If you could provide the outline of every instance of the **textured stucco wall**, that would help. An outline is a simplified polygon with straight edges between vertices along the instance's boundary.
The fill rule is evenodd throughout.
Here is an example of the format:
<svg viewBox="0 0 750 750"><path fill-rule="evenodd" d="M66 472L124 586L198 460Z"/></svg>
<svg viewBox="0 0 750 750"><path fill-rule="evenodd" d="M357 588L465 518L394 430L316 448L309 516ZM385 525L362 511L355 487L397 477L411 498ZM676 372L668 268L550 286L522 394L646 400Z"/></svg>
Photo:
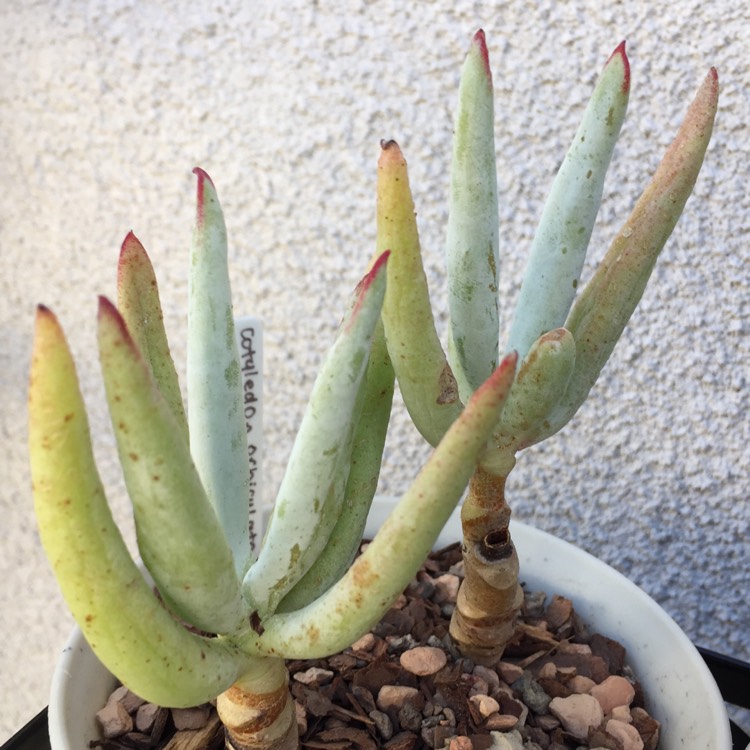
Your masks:
<svg viewBox="0 0 750 750"><path fill-rule="evenodd" d="M631 577L667 609L697 643L750 660L748 458L749 255L748 138L750 75L745 47L750 26L744 4L734 0L670 3L539 0L535 3L461 0L418 2L236 1L192 6L175 0L3 1L0 5L0 364L2 454L0 589L0 742L45 704L53 662L71 626L39 546L32 515L26 453L25 392L34 304L43 301L59 313L78 359L104 477L119 519L128 517L98 378L94 322L97 293L114 294L114 267L121 239L132 227L154 259L178 367L183 371L186 255L192 224L195 164L204 167L215 180L227 216L237 311L259 314L267 321L267 497L273 497L310 384L348 295L373 249L375 164L381 138L397 138L407 156L435 307L444 314L443 244L451 124L460 64L475 28L486 29L496 89L504 324L516 294L525 255L544 197L601 65L618 42L626 37L634 76L630 105L592 244L592 259L600 257L653 168L710 64L720 69L721 109L706 164L684 216L654 273L651 286L590 400L562 434L521 456L509 489L516 516L579 544ZM404 488L426 449L400 412L388 445L381 489L394 494Z"/></svg>

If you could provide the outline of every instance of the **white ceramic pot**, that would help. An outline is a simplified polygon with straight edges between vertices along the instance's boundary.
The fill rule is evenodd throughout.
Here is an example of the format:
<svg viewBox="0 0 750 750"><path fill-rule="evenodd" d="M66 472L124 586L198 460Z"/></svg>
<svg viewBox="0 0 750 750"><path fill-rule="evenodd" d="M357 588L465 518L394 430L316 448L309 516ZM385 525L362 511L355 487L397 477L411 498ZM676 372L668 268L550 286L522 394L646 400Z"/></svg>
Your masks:
<svg viewBox="0 0 750 750"><path fill-rule="evenodd" d="M522 579L531 589L560 594L572 600L577 611L592 629L621 642L627 650L627 659L642 683L650 712L662 724L660 750L679 750L704 748L712 750L731 750L732 745L727 712L716 683L695 647L672 619L644 592L616 571L585 552L548 534L521 523L512 522L511 531L520 559ZM49 710L49 726L52 750L83 750L97 734L94 717L115 685L115 680L101 665L88 647L79 629L75 629L61 656L53 679ZM393 505L393 499L377 498L368 520L367 535L373 535ZM442 547L460 538L460 520L456 511L446 525L435 546Z"/></svg>

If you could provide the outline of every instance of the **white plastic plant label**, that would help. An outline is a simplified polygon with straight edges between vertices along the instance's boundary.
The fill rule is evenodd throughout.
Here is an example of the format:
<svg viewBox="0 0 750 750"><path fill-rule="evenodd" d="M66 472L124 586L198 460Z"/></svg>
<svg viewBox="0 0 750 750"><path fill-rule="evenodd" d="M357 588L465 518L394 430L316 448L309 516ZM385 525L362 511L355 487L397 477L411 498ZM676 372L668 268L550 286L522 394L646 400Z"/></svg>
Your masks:
<svg viewBox="0 0 750 750"><path fill-rule="evenodd" d="M247 437L247 451L249 466L249 533L251 549L255 557L258 553L263 536L262 491L263 427L262 369L263 361L262 320L249 316L235 318L235 328L239 352L242 381L244 418Z"/></svg>

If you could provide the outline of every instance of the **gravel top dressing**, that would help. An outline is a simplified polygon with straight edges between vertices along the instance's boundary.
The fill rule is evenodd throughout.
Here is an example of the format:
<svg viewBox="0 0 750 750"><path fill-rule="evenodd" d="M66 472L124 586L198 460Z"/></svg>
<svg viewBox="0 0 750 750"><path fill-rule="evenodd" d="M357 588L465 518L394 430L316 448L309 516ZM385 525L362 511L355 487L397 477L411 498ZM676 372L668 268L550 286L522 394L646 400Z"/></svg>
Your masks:
<svg viewBox="0 0 750 750"><path fill-rule="evenodd" d="M348 650L325 659L289 662L291 692L295 700L302 748L325 750L377 750L380 746L389 750L597 750L657 750L660 725L647 713L640 685L627 666L624 647L604 635L589 632L568 599L527 591L516 638L494 669L480 666L460 657L447 632L463 569L460 547L456 544L433 553L381 622ZM223 730L212 705L174 711L146 704L121 687L98 716L104 739L91 743L109 750L203 750L223 747Z"/></svg>

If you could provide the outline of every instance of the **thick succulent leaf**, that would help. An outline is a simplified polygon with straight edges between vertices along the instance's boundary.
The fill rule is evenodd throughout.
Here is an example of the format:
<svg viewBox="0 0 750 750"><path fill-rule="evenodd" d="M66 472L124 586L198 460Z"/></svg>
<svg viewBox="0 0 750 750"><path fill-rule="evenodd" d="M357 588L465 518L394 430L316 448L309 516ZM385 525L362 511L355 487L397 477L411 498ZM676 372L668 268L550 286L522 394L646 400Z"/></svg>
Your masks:
<svg viewBox="0 0 750 750"><path fill-rule="evenodd" d="M449 361L458 383L461 400L466 401L473 390L486 380L497 365L499 328L498 307L499 226L494 127L493 85L484 33L480 30L474 38L462 70L454 132L446 255L449 296Z"/></svg>
<svg viewBox="0 0 750 750"><path fill-rule="evenodd" d="M392 251L388 266L388 282L382 315L389 352L404 401L414 424L429 443L436 445L463 408L459 398L457 384L441 346L435 327L421 255L414 204L409 185L406 162L396 141L383 142L378 167L377 252Z"/></svg>
<svg viewBox="0 0 750 750"><path fill-rule="evenodd" d="M698 176L710 138L718 101L718 75L713 68L706 77L689 109L676 137L668 149L650 183L646 188L585 289L573 307L565 327L573 334L576 344L576 363L565 397L550 421L549 436L568 422L582 404L608 358L642 295L658 256L676 224Z"/></svg>
<svg viewBox="0 0 750 750"><path fill-rule="evenodd" d="M183 619L205 631L227 634L242 629L246 624L249 613L242 599L239 581L234 569L232 554L192 461L187 443L180 438L178 425L170 408L161 394L118 312L107 299L101 298L99 310L99 348L107 399L126 484L133 503L139 550L164 598Z"/></svg>
<svg viewBox="0 0 750 750"><path fill-rule="evenodd" d="M314 658L337 652L354 642L380 618L419 568L464 490L498 420L515 373L516 355L510 353L490 378L473 395L466 408L452 426L364 553L358 557L342 579L318 599L302 610L273 616L264 623L264 634L254 638L254 647L261 652L283 655L288 658Z"/></svg>
<svg viewBox="0 0 750 750"><path fill-rule="evenodd" d="M627 108L630 85L629 65L623 42L616 48L603 69L571 145L554 181L533 241L509 336L508 350L516 350L522 359L539 336L564 324L573 300L601 199L605 177Z"/></svg>
<svg viewBox="0 0 750 750"><path fill-rule="evenodd" d="M272 517L258 558L246 575L243 584L244 595L264 618L273 612L282 599L310 568L327 544L340 512L349 471L354 433L362 408L361 387L367 370L372 338L380 315L386 282L386 252L357 286L349 309L341 325L336 339L317 377L278 492Z"/></svg>
<svg viewBox="0 0 750 750"><path fill-rule="evenodd" d="M546 434L549 416L563 398L574 367L576 352L573 336L565 329L560 328L545 334L536 341L520 366L503 411L496 435L498 446L502 451L515 452L538 442L540 435Z"/></svg>
<svg viewBox="0 0 750 750"><path fill-rule="evenodd" d="M248 531L250 476L247 452L247 439L243 413L242 389L239 354L236 341L227 259L227 235L222 212L213 183L204 171L197 169L197 217L192 246L189 282L188 342L187 380L188 384L188 418L191 452L206 492L215 510L234 555L237 574L243 576L252 557Z"/></svg>
<svg viewBox="0 0 750 750"><path fill-rule="evenodd" d="M364 390L361 414L353 438L350 466L342 508L326 546L309 570L281 602L276 611L287 612L302 608L322 594L342 576L351 563L360 545L368 514L377 486L392 403L395 377L386 346L382 324L379 320L374 334L366 377L362 386Z"/></svg>
<svg viewBox="0 0 750 750"><path fill-rule="evenodd" d="M188 439L187 421L175 366L171 356L165 330L157 283L152 263L140 242L131 231L123 242L119 258L117 282L118 299L117 306L131 335L149 366L158 387L171 410L186 443Z"/></svg>
<svg viewBox="0 0 750 750"><path fill-rule="evenodd" d="M231 685L245 669L248 659L221 639L204 639L185 630L156 598L133 561L111 514L93 458L89 428L72 357L57 319L47 308L38 308L29 393L29 441L35 507L42 543L69 608L100 661L132 690L145 699L166 706L191 706L210 700Z"/></svg>

